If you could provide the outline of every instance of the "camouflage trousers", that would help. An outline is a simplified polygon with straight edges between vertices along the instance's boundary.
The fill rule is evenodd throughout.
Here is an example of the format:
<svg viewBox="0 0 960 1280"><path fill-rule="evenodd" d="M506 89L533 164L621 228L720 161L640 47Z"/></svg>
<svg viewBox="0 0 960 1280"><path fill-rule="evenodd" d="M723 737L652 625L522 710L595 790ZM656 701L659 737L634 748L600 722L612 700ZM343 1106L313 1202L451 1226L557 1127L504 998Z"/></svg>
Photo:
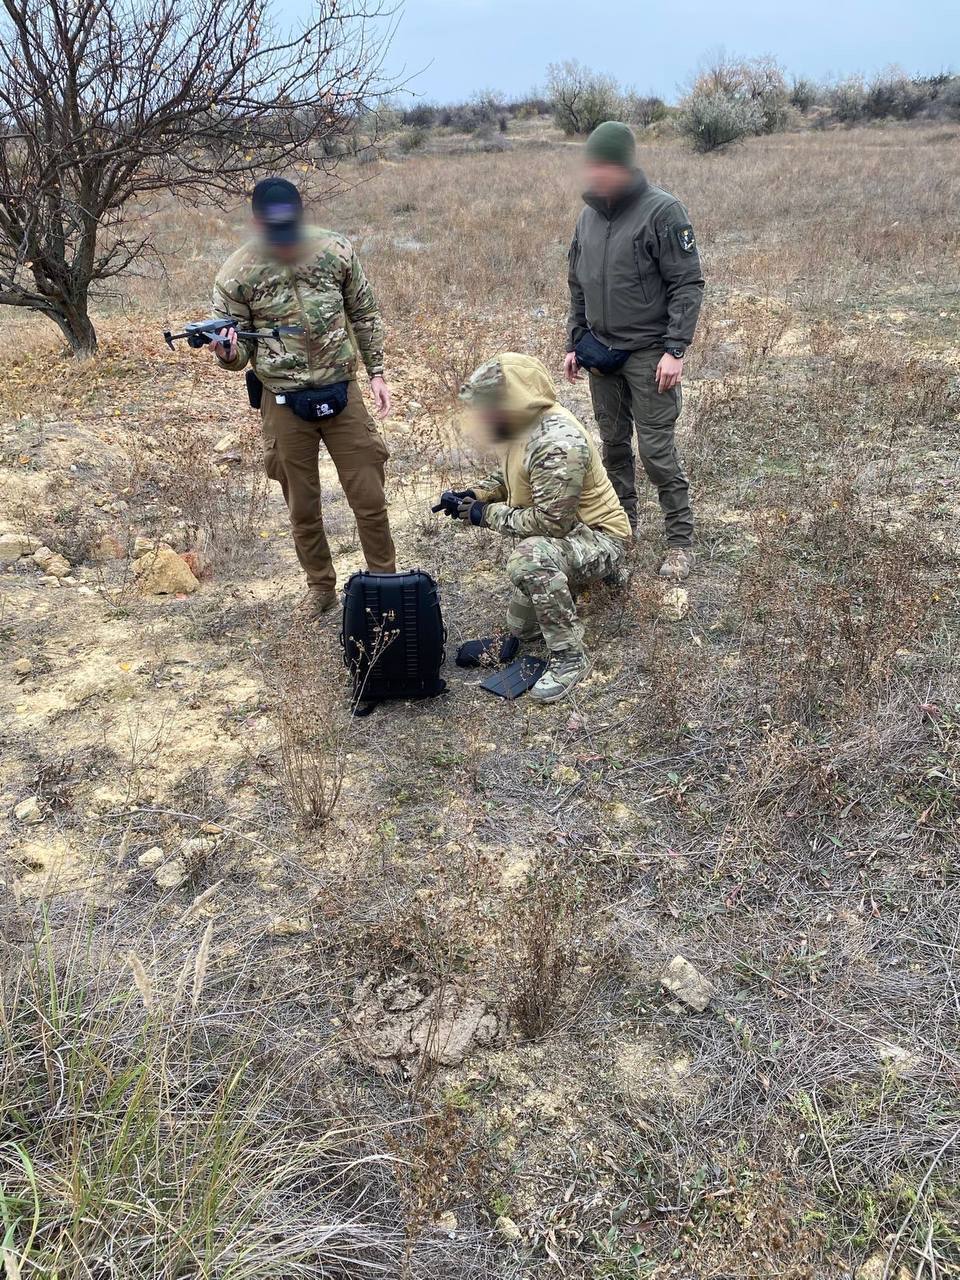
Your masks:
<svg viewBox="0 0 960 1280"><path fill-rule="evenodd" d="M621 539L580 524L564 537L531 536L518 543L508 560L507 571L515 590L507 615L507 628L520 639L532 640L542 633L550 651L579 650L582 646L583 629L578 617L572 590L592 580L601 579L612 573L627 551Z"/></svg>

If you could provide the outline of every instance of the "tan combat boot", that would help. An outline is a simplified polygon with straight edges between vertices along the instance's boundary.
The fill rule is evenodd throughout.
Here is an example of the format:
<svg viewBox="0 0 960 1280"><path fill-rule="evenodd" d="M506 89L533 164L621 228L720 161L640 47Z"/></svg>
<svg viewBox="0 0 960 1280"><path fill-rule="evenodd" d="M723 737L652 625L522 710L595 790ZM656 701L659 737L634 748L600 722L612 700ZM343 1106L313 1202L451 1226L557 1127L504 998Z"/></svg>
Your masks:
<svg viewBox="0 0 960 1280"><path fill-rule="evenodd" d="M563 650L552 654L548 667L530 690L530 697L535 701L542 703L550 703L564 698L584 677L590 669L590 663L582 650Z"/></svg>
<svg viewBox="0 0 960 1280"><path fill-rule="evenodd" d="M677 547L670 547L659 571L659 577L676 582L684 581L689 577L695 562L694 553L689 548Z"/></svg>
<svg viewBox="0 0 960 1280"><path fill-rule="evenodd" d="M316 621L336 606L338 599L336 591L316 585L310 585L298 603L297 612L300 617L307 621Z"/></svg>

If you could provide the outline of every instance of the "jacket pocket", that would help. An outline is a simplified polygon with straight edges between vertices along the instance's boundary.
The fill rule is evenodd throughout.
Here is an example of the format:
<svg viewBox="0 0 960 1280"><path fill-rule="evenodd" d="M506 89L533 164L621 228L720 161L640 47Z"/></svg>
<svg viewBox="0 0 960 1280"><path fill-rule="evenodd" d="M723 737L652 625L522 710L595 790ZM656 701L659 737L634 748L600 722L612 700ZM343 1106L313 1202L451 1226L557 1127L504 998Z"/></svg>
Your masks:
<svg viewBox="0 0 960 1280"><path fill-rule="evenodd" d="M641 243L641 236L636 236L633 241L633 251L637 282L642 300L647 305L651 300L651 267Z"/></svg>

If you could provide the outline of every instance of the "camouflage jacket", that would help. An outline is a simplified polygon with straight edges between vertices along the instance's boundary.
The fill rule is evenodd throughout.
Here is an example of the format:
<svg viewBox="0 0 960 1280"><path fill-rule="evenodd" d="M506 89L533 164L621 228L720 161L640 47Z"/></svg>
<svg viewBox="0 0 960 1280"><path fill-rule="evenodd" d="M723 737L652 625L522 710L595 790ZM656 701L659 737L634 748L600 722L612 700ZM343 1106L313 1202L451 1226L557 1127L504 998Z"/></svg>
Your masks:
<svg viewBox="0 0 960 1280"><path fill-rule="evenodd" d="M543 536L562 539L582 524L620 538L629 538L630 526L605 470L595 441L580 422L556 401L555 389L546 368L536 358L516 353L504 353L480 366L461 388L460 397L467 405L494 404L514 426L515 434L504 452L502 467L473 488L478 499L487 503L483 524L501 533L518 537Z"/></svg>
<svg viewBox="0 0 960 1280"><path fill-rule="evenodd" d="M523 537L538 535L559 538L566 536L579 522L578 509L590 461L590 449L583 435L560 414L548 414L543 416L526 439L508 451L503 468L491 474L476 487L477 496L488 503L484 516L484 525L498 532ZM510 504L507 471L519 463L530 489L530 505L516 506Z"/></svg>
<svg viewBox="0 0 960 1280"><path fill-rule="evenodd" d="M249 362L267 389L276 392L326 386L355 376L358 348L369 377L382 374L384 366L384 328L372 290L350 242L342 235L317 228L307 229L308 250L299 261L291 264L272 263L256 238L246 243L225 262L215 281L213 301L215 314L233 316L258 329L281 328L281 341L239 342L235 358L221 361L226 368L239 371Z"/></svg>

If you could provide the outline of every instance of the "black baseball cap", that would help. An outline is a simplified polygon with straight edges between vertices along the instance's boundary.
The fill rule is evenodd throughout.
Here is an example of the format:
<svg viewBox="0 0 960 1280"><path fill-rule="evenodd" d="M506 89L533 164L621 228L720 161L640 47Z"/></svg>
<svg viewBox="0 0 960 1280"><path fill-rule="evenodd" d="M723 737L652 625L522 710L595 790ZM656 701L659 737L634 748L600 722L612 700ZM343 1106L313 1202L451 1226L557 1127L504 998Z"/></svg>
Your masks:
<svg viewBox="0 0 960 1280"><path fill-rule="evenodd" d="M257 182L252 194L252 211L263 226L265 238L269 244L279 247L287 247L297 243L301 235L303 211L302 199L297 188L293 183L281 178L267 178Z"/></svg>

